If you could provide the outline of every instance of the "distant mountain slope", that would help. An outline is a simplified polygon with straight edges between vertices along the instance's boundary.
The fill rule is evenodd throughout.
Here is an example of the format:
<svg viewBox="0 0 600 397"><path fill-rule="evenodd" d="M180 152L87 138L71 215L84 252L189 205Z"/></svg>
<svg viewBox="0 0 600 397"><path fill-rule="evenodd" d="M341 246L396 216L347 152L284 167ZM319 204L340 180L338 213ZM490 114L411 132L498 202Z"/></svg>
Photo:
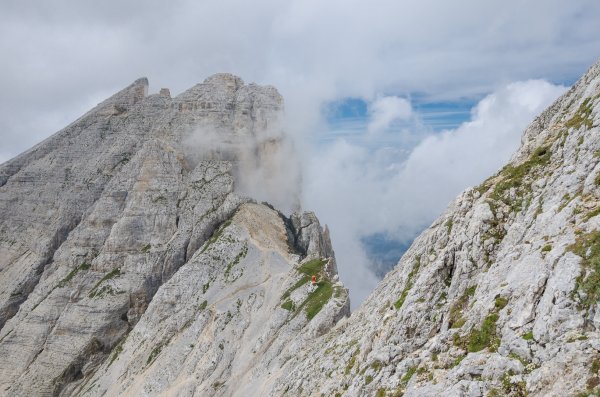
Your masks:
<svg viewBox="0 0 600 397"><path fill-rule="evenodd" d="M441 217L415 241L396 267L352 316L287 364L287 368L271 395L302 396L583 396L600 391L600 62L592 67L575 86L536 119L524 132L521 147L507 166L479 186L463 192Z"/></svg>
<svg viewBox="0 0 600 397"><path fill-rule="evenodd" d="M272 358L281 351L291 355L295 349L286 342L323 332L348 311L347 291L335 280L336 268L328 236L312 214L297 214L288 219L263 205L252 204L233 187L246 182L239 176L249 170L268 169L286 141L279 123L284 101L274 88L246 85L236 76L219 73L172 99L167 89L147 97L147 79L140 79L105 101L60 132L0 167L0 396L40 396L94 394L113 389L151 395L163 390L206 390L223 395L254 379L254 372L243 372L236 362L235 371L244 382L226 384L225 375L237 354L253 358L266 371L280 365ZM273 295L305 276L296 270L301 261L320 265L311 270L321 275L322 289L309 290L308 283L302 282L288 300ZM183 366L172 357L198 357L210 351L216 358L199 362L203 375L188 379L173 377ZM271 333L282 335L262 350L253 352L238 345L274 338ZM234 340L223 341L221 333L227 331ZM131 379L118 372L125 369ZM268 313L277 315L270 323Z"/></svg>

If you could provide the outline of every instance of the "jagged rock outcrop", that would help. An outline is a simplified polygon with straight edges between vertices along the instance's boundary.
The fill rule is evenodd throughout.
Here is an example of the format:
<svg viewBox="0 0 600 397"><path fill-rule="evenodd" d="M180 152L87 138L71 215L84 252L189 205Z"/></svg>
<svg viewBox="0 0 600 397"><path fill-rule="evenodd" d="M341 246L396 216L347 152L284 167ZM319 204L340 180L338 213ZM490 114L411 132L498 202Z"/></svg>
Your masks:
<svg viewBox="0 0 600 397"><path fill-rule="evenodd" d="M299 255L290 252L285 224L278 213L263 205L243 204L235 214L169 281L162 285L138 324L88 382L71 385L73 394L94 396L109 395L212 395L235 396L262 395L268 391L284 363L304 348L310 341L330 328L341 316L349 314L349 302L347 292L340 283L328 279L321 270L321 285L315 289L301 276L305 269L323 267L327 260L316 259L304 261L296 272L290 264L298 265Z"/></svg>
<svg viewBox="0 0 600 397"><path fill-rule="evenodd" d="M600 193L600 61L590 69L577 84L534 121L524 134L522 146L508 165L479 186L465 191L452 203L444 214L414 242L395 269L389 273L372 294L350 318L341 322L309 349L291 360L271 395L302 396L576 396L600 393Z"/></svg>
<svg viewBox="0 0 600 397"><path fill-rule="evenodd" d="M147 96L148 81L142 78L104 102L60 132L0 167L0 396L96 395L114 390L152 396L164 390L183 390L228 396L245 384L254 383L263 372L243 371L243 359L252 356L257 368L277 372L283 357L293 354L302 339L322 333L349 310L347 291L321 268L334 259L328 238L312 214L294 215L315 220L310 237L291 229L292 221L263 205L252 204L238 188L247 170L269 167L286 140L278 124L284 101L274 88L246 85L238 77L219 73L172 99L168 90ZM322 275L320 287L310 290L301 271L307 267ZM296 250L295 240L300 238L313 248L311 259ZM188 378L178 376L182 368L195 373ZM281 289L300 283L284 297ZM230 372L240 378L229 382L224 377Z"/></svg>
<svg viewBox="0 0 600 397"><path fill-rule="evenodd" d="M270 172L284 141L278 121L283 101L273 88L247 85L232 75L216 75L173 99L167 90L147 97L147 80L140 79L46 141L0 167L0 396L76 395L359 396L583 396L600 393L600 65L596 63L576 85L533 122L523 135L522 145L509 164L479 186L465 190L413 244L396 267L349 319L348 292L337 279L335 259L328 234L312 213L295 214L287 218L270 206L244 198L237 186L244 180L253 182L264 164ZM311 275L318 275L318 285L310 286Z"/></svg>

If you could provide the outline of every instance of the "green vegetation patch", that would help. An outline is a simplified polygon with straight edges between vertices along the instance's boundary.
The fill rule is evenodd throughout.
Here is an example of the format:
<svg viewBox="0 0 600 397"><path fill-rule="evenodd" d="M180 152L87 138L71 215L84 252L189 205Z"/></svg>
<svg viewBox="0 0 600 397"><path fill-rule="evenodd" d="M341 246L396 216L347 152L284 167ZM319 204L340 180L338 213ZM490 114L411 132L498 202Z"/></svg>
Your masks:
<svg viewBox="0 0 600 397"><path fill-rule="evenodd" d="M528 340L533 340L533 331L530 331L526 333L521 337L525 340L530 341Z"/></svg>
<svg viewBox="0 0 600 397"><path fill-rule="evenodd" d="M460 328L465 324L466 320L462 316L463 310L467 308L470 299L474 294L477 286L472 286L467 288L461 297L451 306L449 316L449 328Z"/></svg>
<svg viewBox="0 0 600 397"><path fill-rule="evenodd" d="M504 297L499 296L495 298L495 308L499 310L501 310L507 305L508 301L508 299Z"/></svg>
<svg viewBox="0 0 600 397"><path fill-rule="evenodd" d="M298 267L297 271L310 277L310 276L318 274L322 270L324 266L327 262L327 260L318 258L320 259L314 259L305 263Z"/></svg>
<svg viewBox="0 0 600 397"><path fill-rule="evenodd" d="M580 274L577 278L575 287L572 297L577 300L581 309L588 309L600 301L600 231L593 231L593 232L579 235L574 243L566 249L582 258L581 263L582 270Z"/></svg>
<svg viewBox="0 0 600 397"><path fill-rule="evenodd" d="M305 309L307 317L310 320L315 317L322 308L329 300L333 294L333 287L331 283L327 280L323 280L318 283L318 286L315 291L311 293L301 306L305 306Z"/></svg>
<svg viewBox="0 0 600 397"><path fill-rule="evenodd" d="M588 212L583 216L583 220L586 221L600 214L600 206L596 208L595 209Z"/></svg>
<svg viewBox="0 0 600 397"><path fill-rule="evenodd" d="M300 273L304 275L291 287L283 294L282 299L283 300L287 299L291 294L295 290L308 283L311 279L312 275L319 275L327 261L323 259L314 259L307 262L296 269Z"/></svg>
<svg viewBox="0 0 600 397"><path fill-rule="evenodd" d="M100 296L105 292L109 292L107 289L103 288L102 290L98 290L98 287L104 282L113 278L117 277L122 274L120 270L120 268L115 268L117 269L114 269L99 280L90 291L88 295L90 298L94 298L96 296Z"/></svg>
<svg viewBox="0 0 600 397"><path fill-rule="evenodd" d="M502 395L509 396L522 397L526 397L528 394L526 388L526 381L521 381L515 382L511 381L511 377L515 374L510 370L503 375L501 379L502 387Z"/></svg>
<svg viewBox="0 0 600 397"><path fill-rule="evenodd" d="M548 244L543 247L542 246L541 252L548 252L552 250L552 245Z"/></svg>
<svg viewBox="0 0 600 397"><path fill-rule="evenodd" d="M531 191L531 182L526 182L526 177L534 172L534 170L549 164L551 155L550 146L541 146L534 151L528 160L521 164L516 166L508 165L503 168L500 173L502 180L496 184L492 193L490 196L493 200L500 201L507 205L514 211L521 211L525 195ZM507 193L513 188L517 191L517 199L511 199Z"/></svg>
<svg viewBox="0 0 600 397"><path fill-rule="evenodd" d="M408 383L413 376L417 371L417 366L414 366L409 368L405 374L401 379L401 384L405 387L406 387Z"/></svg>
<svg viewBox="0 0 600 397"><path fill-rule="evenodd" d="M383 366L382 362L378 360L372 362L370 366L375 372L379 372Z"/></svg>
<svg viewBox="0 0 600 397"><path fill-rule="evenodd" d="M459 365L461 365L460 364L466 356L467 355L461 355L457 357L456 357L452 363L450 367L451 368L453 368Z"/></svg>
<svg viewBox="0 0 600 397"><path fill-rule="evenodd" d="M492 176L487 179L480 185L474 188L474 190L478 192L480 196L481 196L487 192L492 186L492 180L493 180L495 176Z"/></svg>
<svg viewBox="0 0 600 397"><path fill-rule="evenodd" d="M147 365L151 364L154 360L160 353L162 351L163 345L161 344L157 346L151 351L151 352L147 360Z"/></svg>
<svg viewBox="0 0 600 397"><path fill-rule="evenodd" d="M86 262L84 262L70 272L58 283L58 288L62 288L62 287L66 286L67 283L73 279L76 274L80 271L84 271L88 270L91 266L92 265Z"/></svg>
<svg viewBox="0 0 600 397"><path fill-rule="evenodd" d="M238 264L239 264L240 260L244 258L247 254L248 250L248 248L247 244L244 244L243 248L241 250L236 256L232 262L227 265L225 272L225 278L229 278L228 277L232 268Z"/></svg>
<svg viewBox="0 0 600 397"><path fill-rule="evenodd" d="M123 346L125 339L124 339L114 348L113 353L108 364L109 367L116 359L117 359L119 355L123 350Z"/></svg>
<svg viewBox="0 0 600 397"><path fill-rule="evenodd" d="M417 257L413 265L412 269L408 275L407 279L406 284L398 300L394 304L395 308L398 310L401 308L409 292L412 287L414 282L414 278L418 272L420 265L420 257Z"/></svg>
<svg viewBox="0 0 600 397"><path fill-rule="evenodd" d="M303 264L296 269L302 276L299 280L282 295L281 299L283 302L281 307L290 311L296 311L305 310L308 320L313 319L319 312L326 303L330 300L334 293L333 283L328 279L327 274L323 271L324 267L328 261L320 258L311 260ZM292 292L304 285L309 283L314 274L319 280L316 285L316 288L310 292L308 296L300 305L297 309L294 303L289 298ZM342 293L336 290L336 296Z"/></svg>
<svg viewBox="0 0 600 397"><path fill-rule="evenodd" d="M467 350L470 352L477 352L487 348L494 349L494 346L498 343L498 339L496 335L496 324L499 317L497 313L492 313L485 318L480 328L478 329L472 329L468 339Z"/></svg>
<svg viewBox="0 0 600 397"><path fill-rule="evenodd" d="M295 306L292 300L291 299L287 299L281 306L281 308L282 308L289 311L294 311L295 307Z"/></svg>
<svg viewBox="0 0 600 397"><path fill-rule="evenodd" d="M360 349L357 348L355 352L352 355L346 366L344 373L345 373L345 375L351 374L350 373L356 362L356 359L359 353L360 353Z"/></svg>
<svg viewBox="0 0 600 397"><path fill-rule="evenodd" d="M452 230L453 224L453 220L450 218L445 224L445 226L447 227L447 231L449 235L450 234Z"/></svg>
<svg viewBox="0 0 600 397"><path fill-rule="evenodd" d="M593 101L594 98L586 98L582 103L572 118L568 120L564 125L568 128L574 127L572 128L578 129L582 126L584 126L589 130L592 126L593 121L591 113L592 113Z"/></svg>
<svg viewBox="0 0 600 397"><path fill-rule="evenodd" d="M224 229L228 227L231 223L231 220L228 220L225 222L217 229L206 243L201 251L201 253L203 253L213 244L220 238L223 233Z"/></svg>

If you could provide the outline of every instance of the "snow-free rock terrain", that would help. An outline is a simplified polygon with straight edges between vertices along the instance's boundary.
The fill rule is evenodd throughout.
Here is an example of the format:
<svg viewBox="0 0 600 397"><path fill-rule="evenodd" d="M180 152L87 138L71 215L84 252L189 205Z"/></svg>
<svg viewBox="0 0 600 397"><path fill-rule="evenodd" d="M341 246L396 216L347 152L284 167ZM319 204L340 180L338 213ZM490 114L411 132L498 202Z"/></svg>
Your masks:
<svg viewBox="0 0 600 397"><path fill-rule="evenodd" d="M336 266L328 235L312 213L297 213L288 219L264 205L253 204L235 191L236 179L250 169L276 171L278 151L286 145L279 123L284 101L274 88L246 85L233 75L219 74L172 99L167 89L148 97L146 79L140 79L42 143L0 167L0 396L107 395L155 395L161 391L183 395L231 395L264 383L269 372L275 376L284 362L301 347L303 340L323 333L349 310L347 291L336 280ZM319 286L312 288L305 279L307 271L319 275Z"/></svg>
<svg viewBox="0 0 600 397"><path fill-rule="evenodd" d="M327 229L322 228L313 213L296 213L287 218L267 204L259 204L238 194L246 165L275 170L276 155L286 142L278 124L283 101L273 88L247 85L232 75L216 75L173 99L168 92L146 96L147 81L140 79L46 141L0 167L0 396L377 396L583 396L600 394L600 68L597 62L576 85L536 119L523 134L522 145L509 164L480 185L464 191L418 239L366 301L348 318L348 292L337 279L337 268ZM318 285L310 286L311 275L318 275Z"/></svg>
<svg viewBox="0 0 600 397"><path fill-rule="evenodd" d="M521 147L508 165L479 186L467 190L458 197L441 217L416 240L395 269L390 272L360 308L306 351L288 363L288 374L280 379L271 395L302 396L576 396L598 395L600 389L600 61L590 69L577 84L537 118L524 132Z"/></svg>

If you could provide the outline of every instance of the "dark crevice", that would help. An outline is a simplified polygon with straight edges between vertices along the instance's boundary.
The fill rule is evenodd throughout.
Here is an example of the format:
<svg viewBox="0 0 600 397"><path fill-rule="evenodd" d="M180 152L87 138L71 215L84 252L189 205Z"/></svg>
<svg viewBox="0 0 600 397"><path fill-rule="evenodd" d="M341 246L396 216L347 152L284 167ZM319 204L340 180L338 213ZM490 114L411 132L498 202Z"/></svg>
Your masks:
<svg viewBox="0 0 600 397"><path fill-rule="evenodd" d="M261 204L266 206L277 213L277 214L283 222L286 230L287 238L287 242L288 248L291 253L296 254L301 256L301 258L305 258L307 253L305 248L299 245L298 241L300 234L301 230L311 225L312 223L304 227L300 227L297 231L291 218L286 217L281 211L277 209L271 204L267 202L262 202Z"/></svg>
<svg viewBox="0 0 600 397"><path fill-rule="evenodd" d="M278 211L279 215L283 221L286 228L287 240L289 249L291 253L297 254L301 256L301 258L305 258L307 254L307 250L299 244L300 231L295 229L291 218L286 218L282 213Z"/></svg>
<svg viewBox="0 0 600 397"><path fill-rule="evenodd" d="M97 354L107 355L110 350L101 341L93 337L86 347L69 365L53 382L54 386L53 396L58 397L66 386L70 383L83 379L84 375L82 370L87 363Z"/></svg>

